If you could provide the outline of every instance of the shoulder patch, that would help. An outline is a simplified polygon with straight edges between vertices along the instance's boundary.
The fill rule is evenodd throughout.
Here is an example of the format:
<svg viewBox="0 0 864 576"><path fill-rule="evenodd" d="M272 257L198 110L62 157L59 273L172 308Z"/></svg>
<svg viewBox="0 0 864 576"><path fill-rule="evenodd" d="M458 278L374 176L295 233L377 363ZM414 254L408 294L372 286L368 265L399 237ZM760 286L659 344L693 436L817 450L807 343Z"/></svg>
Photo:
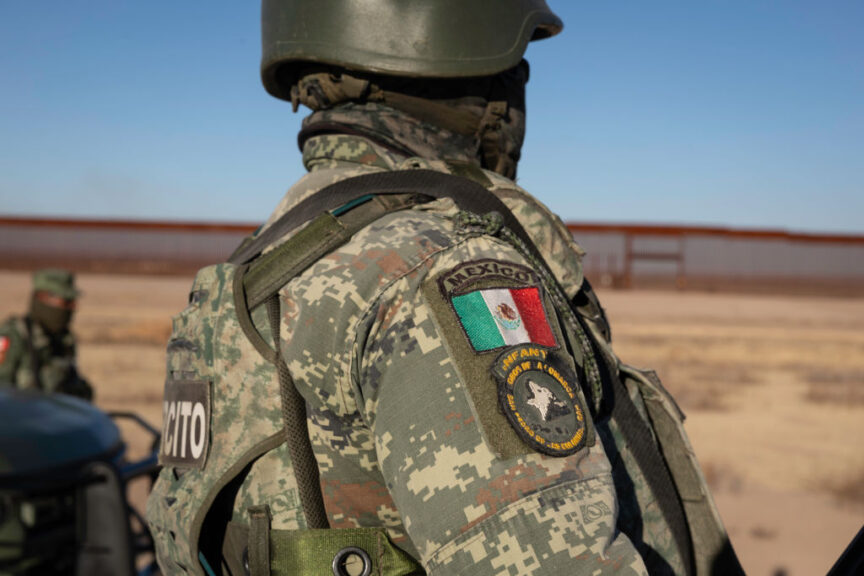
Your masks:
<svg viewBox="0 0 864 576"><path fill-rule="evenodd" d="M167 380L165 386L163 409L163 426L159 461L162 465L180 468L192 468L203 469L206 462L210 435L210 383L205 381Z"/></svg>
<svg viewBox="0 0 864 576"><path fill-rule="evenodd" d="M498 382L499 405L517 434L529 445L538 451L551 456L566 456L576 452L585 446L587 441L585 412L579 397L579 380L563 363L556 360L553 352L534 345L520 345L505 350L498 355L491 369Z"/></svg>
<svg viewBox="0 0 864 576"><path fill-rule="evenodd" d="M523 439L500 407L498 384L491 368L496 356L521 345L540 349L547 353L560 348L563 341L563 334L548 297L533 270L525 265L492 258L455 262L423 283L421 290L441 333L442 339L470 399L480 431L488 445L498 458L507 459L535 452L537 448Z"/></svg>
<svg viewBox="0 0 864 576"><path fill-rule="evenodd" d="M4 362L8 351L10 346L10 339L6 336L0 336L0 365Z"/></svg>
<svg viewBox="0 0 864 576"><path fill-rule="evenodd" d="M481 353L521 344L535 344L550 348L558 348L557 342L545 310L539 282L531 269L525 266L488 259L463 263L441 275L438 280L439 289L451 307L474 352Z"/></svg>

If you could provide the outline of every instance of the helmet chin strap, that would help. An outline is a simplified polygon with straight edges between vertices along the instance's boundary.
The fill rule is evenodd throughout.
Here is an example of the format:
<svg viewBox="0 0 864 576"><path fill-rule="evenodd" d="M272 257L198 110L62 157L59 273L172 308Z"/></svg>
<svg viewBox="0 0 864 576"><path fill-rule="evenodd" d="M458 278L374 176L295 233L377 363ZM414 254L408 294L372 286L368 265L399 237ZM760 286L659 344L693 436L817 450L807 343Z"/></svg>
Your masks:
<svg viewBox="0 0 864 576"><path fill-rule="evenodd" d="M492 92L487 99L475 96L450 99L432 99L384 89L370 80L343 73L324 72L306 73L291 89L291 100L295 112L301 103L315 112L304 123L304 131L300 133L301 143L313 133L321 133L323 116L333 116L329 110L343 117L340 122L329 121L330 131L340 124L354 132L365 133L370 131L358 114L381 114L380 107L386 107L402 114L393 114L393 120L411 123L412 119L427 126L421 138L427 143L431 139L441 140L434 146L417 146L417 134L413 133L406 139L408 132L390 124L393 129L382 133L381 126L387 126L388 122L373 122L377 134L369 134L372 138L391 137L401 146L395 148L409 149L421 157L468 160L514 180L524 137L525 113L509 105L503 91L511 87L502 83L492 82ZM447 155L455 143L462 149L454 157ZM443 134L443 138L436 138L435 132ZM527 81L527 63L525 63L525 78ZM519 88L524 90L524 81Z"/></svg>

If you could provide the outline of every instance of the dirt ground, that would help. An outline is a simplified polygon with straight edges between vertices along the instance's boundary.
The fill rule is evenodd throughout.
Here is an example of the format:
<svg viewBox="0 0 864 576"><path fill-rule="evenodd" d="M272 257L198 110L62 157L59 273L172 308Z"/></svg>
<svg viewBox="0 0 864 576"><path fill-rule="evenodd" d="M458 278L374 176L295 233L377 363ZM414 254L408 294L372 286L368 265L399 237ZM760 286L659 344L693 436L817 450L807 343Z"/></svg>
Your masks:
<svg viewBox="0 0 864 576"><path fill-rule="evenodd" d="M864 311L864 299L756 296L665 291L604 291L599 294L610 316L616 352L629 364L655 368L688 416L686 427L714 491L715 498L745 570L751 575L823 575L864 523ZM82 372L95 386L98 406L113 410L135 410L155 425L160 423L165 344L170 332L170 316L184 307L190 278L101 275L81 275L78 280L84 292L74 326L79 336L79 364ZM25 310L29 291L28 274L0 271L0 317ZM133 456L146 449L147 439L142 433L124 426ZM144 495L138 487L133 498L140 502Z"/></svg>

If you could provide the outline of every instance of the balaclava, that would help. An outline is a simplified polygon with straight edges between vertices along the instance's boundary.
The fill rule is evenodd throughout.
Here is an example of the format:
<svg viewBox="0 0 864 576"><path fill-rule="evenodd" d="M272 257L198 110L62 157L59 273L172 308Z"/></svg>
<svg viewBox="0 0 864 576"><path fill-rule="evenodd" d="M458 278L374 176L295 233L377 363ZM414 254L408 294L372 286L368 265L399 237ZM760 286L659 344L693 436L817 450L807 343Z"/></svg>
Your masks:
<svg viewBox="0 0 864 576"><path fill-rule="evenodd" d="M68 332L73 313L73 309L67 309L49 305L39 299L35 291L31 297L29 315L35 322L39 323L46 332L51 335L58 335Z"/></svg>
<svg viewBox="0 0 864 576"><path fill-rule="evenodd" d="M300 148L312 136L329 133L359 134L402 155L473 163L514 179L525 132L525 88L529 75L528 63L524 59L517 66L494 76L462 79L413 79L369 75L330 68L315 67L303 70L291 85L292 103L296 109L302 103L314 112L304 120L299 139Z"/></svg>

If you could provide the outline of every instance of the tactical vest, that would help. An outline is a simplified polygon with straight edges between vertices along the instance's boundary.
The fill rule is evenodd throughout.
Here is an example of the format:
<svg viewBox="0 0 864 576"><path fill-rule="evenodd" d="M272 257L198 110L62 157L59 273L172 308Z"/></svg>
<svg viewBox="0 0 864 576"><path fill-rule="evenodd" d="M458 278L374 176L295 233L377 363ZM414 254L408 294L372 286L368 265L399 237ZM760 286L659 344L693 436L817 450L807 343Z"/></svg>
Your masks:
<svg viewBox="0 0 864 576"><path fill-rule="evenodd" d="M495 213L496 226L516 235L542 264L542 256L506 205L478 181L427 169L367 174L333 184L300 203L256 237L244 242L227 263L201 269L194 280L187 308L174 318L168 349L160 460L163 466L146 509L162 570L168 575L265 574L357 574L400 575L425 573L415 560L390 542L383 528L329 529L306 425L305 406L279 353L279 289L379 217L435 198L450 197L467 213ZM741 573L682 426L682 414L653 374L616 365L613 417L648 482L678 545L688 574L710 574L724 565L727 573ZM614 358L607 344L608 324L588 283L570 305L592 333L596 355ZM631 402L631 395L642 398L638 405Z"/></svg>

